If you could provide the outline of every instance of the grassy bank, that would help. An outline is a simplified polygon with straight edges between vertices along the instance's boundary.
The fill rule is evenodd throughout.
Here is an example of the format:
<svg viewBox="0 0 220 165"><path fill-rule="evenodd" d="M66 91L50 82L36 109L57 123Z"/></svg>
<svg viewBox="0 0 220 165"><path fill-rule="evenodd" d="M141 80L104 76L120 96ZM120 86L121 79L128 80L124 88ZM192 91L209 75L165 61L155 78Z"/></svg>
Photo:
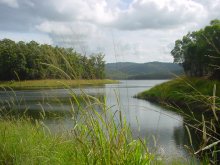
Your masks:
<svg viewBox="0 0 220 165"><path fill-rule="evenodd" d="M202 107L210 106L213 102L213 99L215 99L216 104L220 104L220 89L219 91L220 85L220 81L214 81L201 78L196 78L180 77L164 83L156 86L152 88L151 89L138 94L136 97L142 99L148 100L153 102L162 103L171 103L176 104L182 106L191 106L196 109ZM214 87L216 84L216 90ZM215 95L215 97L212 96Z"/></svg>
<svg viewBox="0 0 220 165"><path fill-rule="evenodd" d="M220 128L220 124L219 120L220 114L220 81L214 81L201 78L196 78L180 77L175 79L156 86L147 91L145 91L137 95L136 97L158 103L169 107L171 111L176 111L184 116L184 122L188 132L189 139L192 139L191 135L190 130L196 133L199 138L200 147L195 150L193 147L191 149L195 155L199 156L203 160L206 156L207 162L211 162L211 164L219 164L220 160L220 150L219 146L220 140L220 133L219 135ZM193 146L192 140L190 140L191 146Z"/></svg>
<svg viewBox="0 0 220 165"><path fill-rule="evenodd" d="M140 139L134 139L125 119L124 121L119 111L113 114L107 110L111 109L105 105L105 103L94 97L85 94L84 98L85 106L82 105L73 93L73 99L77 107L72 106L69 117L72 121L72 127L68 129L68 130L61 125L56 127L56 133L51 133L48 127L43 123L46 113L42 113L42 118L38 119L27 117L25 113L22 117L15 115L10 115L4 114L0 115L0 164L149 164L155 159L155 155L149 152L144 141ZM120 121L115 121L115 116L120 116ZM56 120L62 120L61 116L56 118Z"/></svg>
<svg viewBox="0 0 220 165"><path fill-rule="evenodd" d="M26 119L13 120L0 120L0 164L150 164L154 159L154 155L148 152L140 140L132 140L127 127L123 126L122 130L116 128L109 130L108 134L102 130L97 121L89 126L86 124L77 124L70 132L57 135L52 135L48 133L43 125L39 123L33 124L30 120Z"/></svg>
<svg viewBox="0 0 220 165"><path fill-rule="evenodd" d="M22 119L15 119L5 120L0 119L0 164L29 164L73 164L103 164L107 165L114 164L131 164L146 165L155 164L159 165L168 164L176 165L181 164L189 164L194 162L189 160L189 161L184 158L178 158L167 161L167 159L153 153L150 153L147 148L145 142L140 139L133 139L128 128L124 122L122 129L114 125L109 125L107 132L97 123L99 122L94 120L89 127L87 124L77 124L71 131L55 135L50 134L44 124L40 122L32 123L34 122L27 118Z"/></svg>
<svg viewBox="0 0 220 165"><path fill-rule="evenodd" d="M60 79L62 80L56 79L48 79L44 80L36 80L18 81L6 81L0 82L0 88L5 87L9 87L15 89L36 89L55 88L63 88L64 86L75 87L91 85L100 85L112 83L117 83L117 81L108 79L102 79L104 80L99 79L93 80L70 80Z"/></svg>

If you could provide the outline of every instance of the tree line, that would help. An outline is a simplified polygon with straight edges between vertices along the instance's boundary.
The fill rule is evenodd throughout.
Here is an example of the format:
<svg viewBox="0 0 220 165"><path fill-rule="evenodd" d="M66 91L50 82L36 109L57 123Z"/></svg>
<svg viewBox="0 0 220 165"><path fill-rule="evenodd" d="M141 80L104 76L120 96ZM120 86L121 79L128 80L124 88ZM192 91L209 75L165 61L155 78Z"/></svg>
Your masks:
<svg viewBox="0 0 220 165"><path fill-rule="evenodd" d="M104 60L104 55L100 53L92 55L88 57L79 53L78 53L71 48L66 48L44 44L40 44L34 41L26 43L22 41L16 42L9 39L0 40L0 81L11 80L16 80L47 79L71 78L72 79L103 79L105 76L104 72L105 64Z"/></svg>
<svg viewBox="0 0 220 165"><path fill-rule="evenodd" d="M174 62L182 65L186 74L187 75L193 77L200 77L207 76L211 78L218 79L220 79L220 20L215 19L217 20L212 20L208 26L197 31L190 32L181 39L175 41L175 45L172 51L171 50L171 54L174 58Z"/></svg>

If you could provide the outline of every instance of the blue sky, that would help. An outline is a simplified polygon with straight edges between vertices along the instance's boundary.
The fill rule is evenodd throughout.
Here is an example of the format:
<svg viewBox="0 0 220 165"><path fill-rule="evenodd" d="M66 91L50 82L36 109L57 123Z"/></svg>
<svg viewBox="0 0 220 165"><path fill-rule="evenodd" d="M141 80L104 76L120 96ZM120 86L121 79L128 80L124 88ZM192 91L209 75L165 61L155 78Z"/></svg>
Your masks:
<svg viewBox="0 0 220 165"><path fill-rule="evenodd" d="M180 38L188 32L201 28L208 24L213 19L220 19L220 0L128 0L83 0L85 1L72 0L0 0L0 39L9 38L17 41L21 40L26 41L34 40L43 43L71 47L87 55L98 52L104 53L106 62L130 61L131 62L146 62L155 61L172 62L172 58L170 54L176 40Z"/></svg>

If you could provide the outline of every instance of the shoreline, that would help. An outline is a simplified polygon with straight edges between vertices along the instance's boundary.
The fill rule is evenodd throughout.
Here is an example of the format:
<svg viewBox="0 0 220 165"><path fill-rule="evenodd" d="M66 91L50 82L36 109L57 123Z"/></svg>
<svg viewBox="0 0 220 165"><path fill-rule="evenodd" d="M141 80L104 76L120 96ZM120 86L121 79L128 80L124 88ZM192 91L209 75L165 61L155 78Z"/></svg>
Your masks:
<svg viewBox="0 0 220 165"><path fill-rule="evenodd" d="M118 83L118 81L117 80L103 79L93 79L87 80L83 79L77 80L56 79L46 79L42 80L34 80L16 81L0 81L0 90L12 89L15 90L29 90L48 89L52 89L50 88L57 89L67 87L73 87L88 86L92 86L101 85Z"/></svg>
<svg viewBox="0 0 220 165"><path fill-rule="evenodd" d="M189 109L193 112L198 112L213 113L211 109L209 109L212 104L213 100L214 97L216 102L219 106L220 102L220 90L215 90L215 96L213 96L214 84L216 85L217 89L220 88L220 81L214 80L209 80L201 78L197 78L179 77L180 78L173 79L169 81L155 86L150 89L137 94L134 97L145 100L164 106L170 105L176 107L183 109L185 111L184 109Z"/></svg>

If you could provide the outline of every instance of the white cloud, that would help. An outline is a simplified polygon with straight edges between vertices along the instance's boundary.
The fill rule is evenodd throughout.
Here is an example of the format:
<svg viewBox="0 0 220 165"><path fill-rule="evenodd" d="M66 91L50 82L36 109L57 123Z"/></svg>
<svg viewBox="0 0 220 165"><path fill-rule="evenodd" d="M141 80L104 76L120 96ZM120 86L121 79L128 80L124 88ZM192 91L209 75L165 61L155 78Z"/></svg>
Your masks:
<svg viewBox="0 0 220 165"><path fill-rule="evenodd" d="M40 36L44 40L57 45L66 46L71 46L80 51L89 54L93 52L100 51L106 54L106 62L123 61L133 61L137 62L158 61L173 61L169 53L176 39L180 38L189 31L196 30L208 24L213 19L220 18L220 0L129 0L85 0L81 1L75 0L49 0L45 1L41 0L0 0L0 9L1 13L0 18L0 38L8 37L13 38L13 33L17 38L39 40Z"/></svg>
<svg viewBox="0 0 220 165"><path fill-rule="evenodd" d="M155 0L135 0L126 11L121 11L118 18L114 22L113 26L120 28L118 29L130 30L134 30L150 28L158 28L160 29L174 27L179 26L185 23L189 23L194 21L197 20L204 19L207 15L205 8L200 4L192 1L187 1L161 0L153 1Z"/></svg>
<svg viewBox="0 0 220 165"><path fill-rule="evenodd" d="M96 1L98 0L77 1L68 0L62 1L58 1L54 0L56 1L51 1L51 2L59 14L63 15L63 16L72 18L72 20L77 21L87 21L97 23L105 23L110 22L114 19L114 15L110 8L109 8L107 3L106 0L102 0Z"/></svg>
<svg viewBox="0 0 220 165"><path fill-rule="evenodd" d="M39 25L36 26L36 30L37 28L38 30L46 33L58 35L61 34L65 35L67 34L71 34L71 32L72 32L70 27L68 27L68 23L60 22L48 21L44 21L46 22L43 22Z"/></svg>

